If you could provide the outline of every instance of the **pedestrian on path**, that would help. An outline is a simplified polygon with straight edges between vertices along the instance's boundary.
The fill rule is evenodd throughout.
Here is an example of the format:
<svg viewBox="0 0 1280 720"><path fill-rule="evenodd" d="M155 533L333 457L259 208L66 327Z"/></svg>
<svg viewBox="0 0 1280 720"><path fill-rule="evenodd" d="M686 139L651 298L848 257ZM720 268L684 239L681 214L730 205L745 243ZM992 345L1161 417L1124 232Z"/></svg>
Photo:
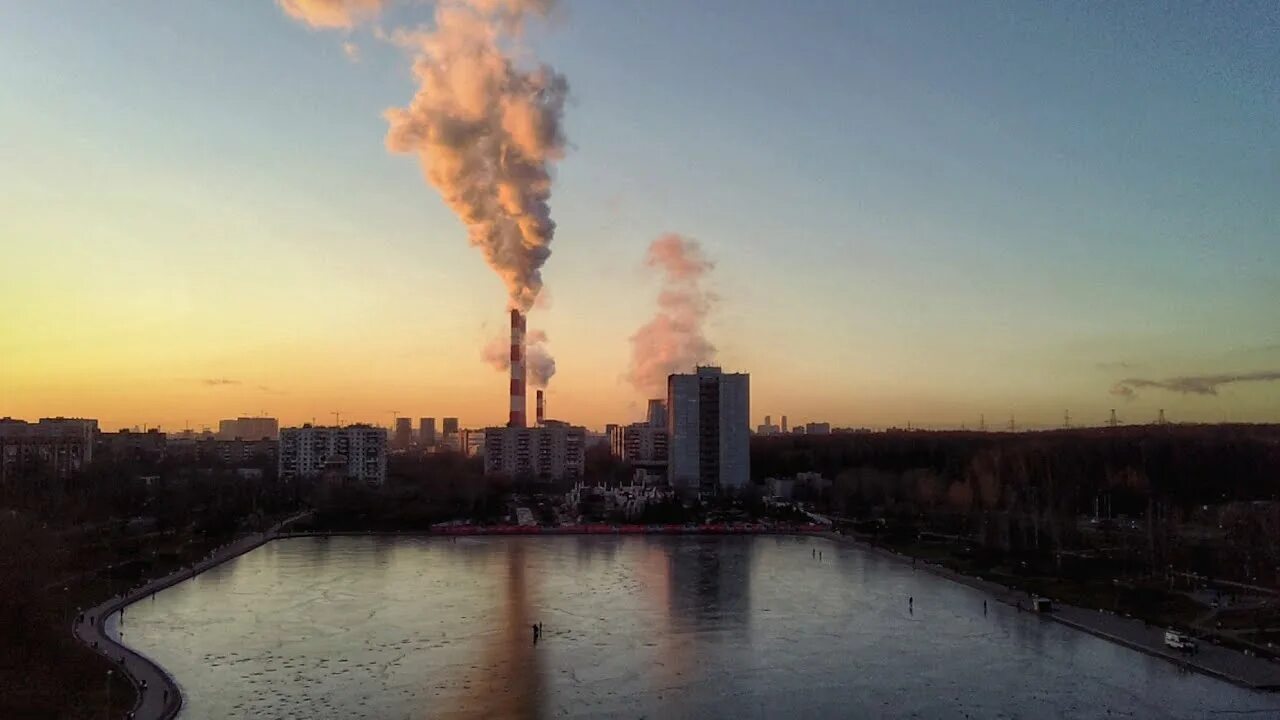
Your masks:
<svg viewBox="0 0 1280 720"><path fill-rule="evenodd" d="M983 608L984 616L987 615L988 608L987 607L987 602L985 599L983 602Z"/></svg>
<svg viewBox="0 0 1280 720"><path fill-rule="evenodd" d="M913 614L913 596L909 596L909 612Z"/></svg>

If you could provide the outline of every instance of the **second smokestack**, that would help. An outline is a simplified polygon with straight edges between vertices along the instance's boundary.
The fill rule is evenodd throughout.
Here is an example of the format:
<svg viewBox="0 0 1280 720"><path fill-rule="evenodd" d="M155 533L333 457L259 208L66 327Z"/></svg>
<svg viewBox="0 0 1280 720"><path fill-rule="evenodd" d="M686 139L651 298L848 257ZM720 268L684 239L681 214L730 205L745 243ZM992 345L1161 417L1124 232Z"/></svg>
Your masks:
<svg viewBox="0 0 1280 720"><path fill-rule="evenodd" d="M540 389L536 391L536 425L540 426L544 425L545 417L545 407L544 394L543 390Z"/></svg>
<svg viewBox="0 0 1280 720"><path fill-rule="evenodd" d="M525 319L519 310L513 308L510 312L511 326L510 396L510 406L509 427L526 427L526 394L525 389L526 369L525 346Z"/></svg>

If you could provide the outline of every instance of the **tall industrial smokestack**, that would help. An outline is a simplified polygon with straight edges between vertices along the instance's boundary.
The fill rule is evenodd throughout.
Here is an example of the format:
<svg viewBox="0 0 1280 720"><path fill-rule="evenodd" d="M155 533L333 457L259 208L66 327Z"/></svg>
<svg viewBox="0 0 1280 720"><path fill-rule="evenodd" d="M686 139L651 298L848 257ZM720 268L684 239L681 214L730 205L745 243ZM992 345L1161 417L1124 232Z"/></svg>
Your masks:
<svg viewBox="0 0 1280 720"><path fill-rule="evenodd" d="M525 319L518 309L513 308L510 312L511 322L510 403L509 427L526 427L526 393L525 389L526 369L525 346Z"/></svg>
<svg viewBox="0 0 1280 720"><path fill-rule="evenodd" d="M536 425L540 427L540 426L544 425L545 417L545 409L544 394L543 390L540 389L536 391Z"/></svg>

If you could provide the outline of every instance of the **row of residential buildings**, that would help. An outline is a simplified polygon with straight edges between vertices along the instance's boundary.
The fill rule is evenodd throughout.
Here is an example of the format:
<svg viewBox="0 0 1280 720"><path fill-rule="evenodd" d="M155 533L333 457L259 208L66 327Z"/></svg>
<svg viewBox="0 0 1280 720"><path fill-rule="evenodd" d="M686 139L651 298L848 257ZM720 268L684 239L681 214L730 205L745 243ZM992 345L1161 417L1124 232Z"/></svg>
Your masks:
<svg viewBox="0 0 1280 720"><path fill-rule="evenodd" d="M577 480L584 476L587 444L597 437L582 427L546 418L542 391L538 391L536 423L526 427L522 410L508 426L473 430L460 429L457 418L444 418L438 437L434 418L421 418L415 434L410 418L397 418L391 436L386 429L364 424L341 426L306 425L281 429L276 418L244 417L219 422L218 433L185 431L167 434L156 430L101 433L95 419L45 418L33 423L8 418L0 419L0 481L18 471L36 467L62 478L86 468L96 452L109 454L113 459L158 461L175 455L201 462L215 462L230 466L274 460L280 479L327 477L376 484L385 482L388 450L422 449L482 454L485 474L546 480ZM628 460L646 483L665 480L672 488L709 492L742 488L749 480L749 375L722 373L718 367L698 367L695 373L670 375L666 399L650 400L646 421L623 426L609 425L604 436L614 455Z"/></svg>
<svg viewBox="0 0 1280 720"><path fill-rule="evenodd" d="M780 425L772 424L772 415L766 415L762 424L757 427L756 434L764 436L786 434L830 435L832 430L829 422L811 422L802 424L789 428L787 416L782 415Z"/></svg>
<svg viewBox="0 0 1280 720"><path fill-rule="evenodd" d="M709 493L743 488L750 479L749 440L749 375L744 373L723 373L719 367L698 367L694 373L669 375L667 398L650 400L645 421L625 425L608 425L606 430L612 455L627 461L636 471L636 479L648 483L664 479L672 488Z"/></svg>
<svg viewBox="0 0 1280 720"><path fill-rule="evenodd" d="M74 418L42 418L34 422L0 417L0 483L19 476L36 475L64 479L85 470L96 459L124 462L158 463L170 460L202 466L218 465L237 469L276 466L280 478L309 477L333 472L350 479L376 484L386 481L387 432L383 429L364 425L331 428L309 427L279 429L275 418L244 418L220 422L218 433L185 431L167 434L155 429L142 431L123 429L116 432L102 432L96 419Z"/></svg>
<svg viewBox="0 0 1280 720"><path fill-rule="evenodd" d="M444 417L437 433L436 417L423 417L418 419L418 427L415 432L412 417L396 417L391 438L391 450L404 451L415 449L426 451L444 450L457 452L466 451L468 447L467 440L468 431L460 429L458 417Z"/></svg>
<svg viewBox="0 0 1280 720"><path fill-rule="evenodd" d="M694 373L669 375L667 398L650 400L645 421L625 425L609 424L603 437L614 456L628 461L642 484L664 483L675 489L709 493L742 488L749 480L749 375L723 373L719 367L699 367ZM524 427L519 378L513 381L513 420L505 427L486 428L484 432L484 466L486 474L546 480L575 480L582 477L585 469L585 451L592 438L585 428L545 418L542 392L537 394L537 418L533 426Z"/></svg>

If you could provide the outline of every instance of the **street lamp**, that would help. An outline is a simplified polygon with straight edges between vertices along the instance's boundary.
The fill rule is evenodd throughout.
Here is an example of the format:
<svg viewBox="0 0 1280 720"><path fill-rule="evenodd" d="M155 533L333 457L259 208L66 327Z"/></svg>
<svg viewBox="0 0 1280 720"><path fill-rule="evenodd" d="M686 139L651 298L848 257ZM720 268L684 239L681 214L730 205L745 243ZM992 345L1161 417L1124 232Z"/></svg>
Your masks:
<svg viewBox="0 0 1280 720"><path fill-rule="evenodd" d="M114 671L109 668L106 672L106 681L107 701L104 716L110 719L111 709L111 684L112 676Z"/></svg>

